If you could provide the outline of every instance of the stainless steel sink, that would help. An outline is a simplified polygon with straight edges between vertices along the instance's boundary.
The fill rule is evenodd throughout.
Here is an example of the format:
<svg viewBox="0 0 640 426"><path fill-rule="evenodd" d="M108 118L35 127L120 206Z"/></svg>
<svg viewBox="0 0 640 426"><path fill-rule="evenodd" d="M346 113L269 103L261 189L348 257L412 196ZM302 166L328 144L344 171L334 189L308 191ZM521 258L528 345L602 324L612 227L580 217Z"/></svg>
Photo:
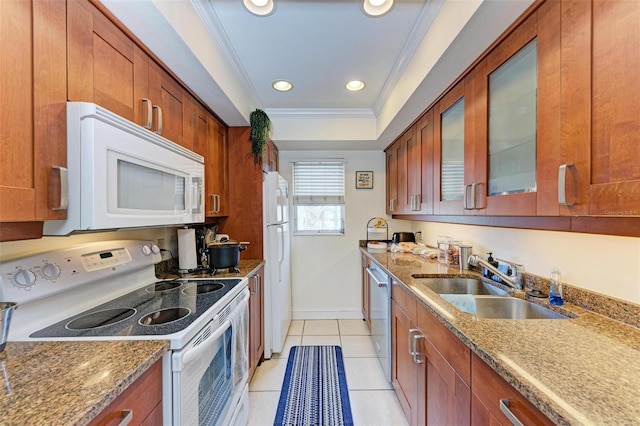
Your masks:
<svg viewBox="0 0 640 426"><path fill-rule="evenodd" d="M537 304L524 300L511 297L478 296L464 295L456 295L442 294L441 296L459 309L480 318L487 319L567 319L569 318Z"/></svg>
<svg viewBox="0 0 640 426"><path fill-rule="evenodd" d="M478 279L472 278L428 278L419 274L415 274L411 277L418 279L420 283L438 294L458 294L481 295L507 296L508 292L497 287L486 283Z"/></svg>

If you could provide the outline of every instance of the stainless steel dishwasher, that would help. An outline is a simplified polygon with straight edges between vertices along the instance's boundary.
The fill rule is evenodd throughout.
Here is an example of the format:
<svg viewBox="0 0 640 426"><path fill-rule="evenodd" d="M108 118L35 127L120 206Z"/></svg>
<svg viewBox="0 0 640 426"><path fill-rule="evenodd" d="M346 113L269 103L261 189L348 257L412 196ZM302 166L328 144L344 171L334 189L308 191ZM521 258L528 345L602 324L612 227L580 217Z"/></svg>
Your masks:
<svg viewBox="0 0 640 426"><path fill-rule="evenodd" d="M390 322L391 300L391 288L389 276L380 268L377 265L373 264L366 270L370 277L369 282L370 290L369 311L371 323L371 337L376 355L382 367L386 379L391 382L391 358L390 354L391 340L391 326Z"/></svg>

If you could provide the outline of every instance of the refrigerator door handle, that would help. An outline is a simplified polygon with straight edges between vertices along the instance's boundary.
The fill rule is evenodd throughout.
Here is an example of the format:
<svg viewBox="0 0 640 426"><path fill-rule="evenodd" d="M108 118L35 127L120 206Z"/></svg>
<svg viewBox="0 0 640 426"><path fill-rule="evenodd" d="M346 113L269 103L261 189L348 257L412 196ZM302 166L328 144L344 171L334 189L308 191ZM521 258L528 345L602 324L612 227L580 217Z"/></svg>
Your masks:
<svg viewBox="0 0 640 426"><path fill-rule="evenodd" d="M277 209L276 214L276 220L281 223L284 219L284 208L282 203L283 195L281 188L280 189L277 185L276 187L277 199L276 206Z"/></svg>
<svg viewBox="0 0 640 426"><path fill-rule="evenodd" d="M279 258L278 260L279 264L278 271L278 277L280 283L282 280L282 264L284 260L285 244L284 227L280 226L279 228L280 234L279 254Z"/></svg>

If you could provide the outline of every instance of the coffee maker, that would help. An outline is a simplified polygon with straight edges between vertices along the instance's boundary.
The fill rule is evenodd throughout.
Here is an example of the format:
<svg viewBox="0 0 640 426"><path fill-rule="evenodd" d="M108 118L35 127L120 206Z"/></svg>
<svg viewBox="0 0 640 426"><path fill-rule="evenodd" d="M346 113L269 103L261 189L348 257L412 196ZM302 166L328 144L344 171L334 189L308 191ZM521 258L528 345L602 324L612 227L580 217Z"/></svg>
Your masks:
<svg viewBox="0 0 640 426"><path fill-rule="evenodd" d="M208 268L208 244L215 241L216 233L217 235L218 226L219 225L215 224L211 226L199 226L195 228L196 242L196 250L199 268Z"/></svg>

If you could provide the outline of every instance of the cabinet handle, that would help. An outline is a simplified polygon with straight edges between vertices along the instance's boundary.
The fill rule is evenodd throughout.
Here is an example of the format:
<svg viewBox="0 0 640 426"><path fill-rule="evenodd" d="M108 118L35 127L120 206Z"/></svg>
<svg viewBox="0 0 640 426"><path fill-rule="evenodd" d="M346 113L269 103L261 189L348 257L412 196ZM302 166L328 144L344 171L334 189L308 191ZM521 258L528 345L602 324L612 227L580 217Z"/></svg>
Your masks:
<svg viewBox="0 0 640 426"><path fill-rule="evenodd" d="M157 124L155 132L156 134L161 135L162 133L162 109L161 107L157 105L153 105L153 110L154 108L157 112Z"/></svg>
<svg viewBox="0 0 640 426"><path fill-rule="evenodd" d="M471 184L471 201L472 209L478 209L480 208L476 206L476 188L478 184L479 183L475 183Z"/></svg>
<svg viewBox="0 0 640 426"><path fill-rule="evenodd" d="M512 413L509 407L510 407L510 403L509 399L503 398L501 399L500 400L500 408L503 413L511 423L515 426L524 426L522 422Z"/></svg>
<svg viewBox="0 0 640 426"><path fill-rule="evenodd" d="M469 208L468 199L468 188L472 185L467 185L469 184L465 185L464 186L463 205L463 209L466 210L471 210L471 208Z"/></svg>
<svg viewBox="0 0 640 426"><path fill-rule="evenodd" d="M416 341L419 339L425 337L422 335L414 335L419 332L419 329L411 328L408 335L408 351L412 357L413 361L418 364L422 363L422 360L417 359L415 355L420 355L416 348Z"/></svg>
<svg viewBox="0 0 640 426"><path fill-rule="evenodd" d="M118 426L125 426L129 424L133 418L133 409L123 409L122 412L122 419Z"/></svg>
<svg viewBox="0 0 640 426"><path fill-rule="evenodd" d="M58 166L52 166L53 170L58 170L59 174L60 182L60 201L57 207L52 208L52 210L67 210L68 208L69 195L68 178L68 171L66 167Z"/></svg>
<svg viewBox="0 0 640 426"><path fill-rule="evenodd" d="M421 209L421 196L422 195L418 194L414 196L415 198L415 211L420 211Z"/></svg>
<svg viewBox="0 0 640 426"><path fill-rule="evenodd" d="M218 194L214 194L215 206L214 213L219 213L221 209L220 200L220 195Z"/></svg>
<svg viewBox="0 0 640 426"><path fill-rule="evenodd" d="M145 107L144 109L145 102L147 106L146 111L146 123L143 124L143 127L147 129L151 129L152 127L152 116L153 114L152 109L152 105L151 101L147 98L142 98L142 112L144 112Z"/></svg>
<svg viewBox="0 0 640 426"><path fill-rule="evenodd" d="M413 336L413 351L412 355L413 357L413 361L417 364L423 364L421 363L425 362L417 357L421 355L417 348L417 341L421 339L425 338L425 336L421 334L417 334Z"/></svg>
<svg viewBox="0 0 640 426"><path fill-rule="evenodd" d="M210 194L208 195L211 201L211 209L209 212L209 214L214 214L215 212L215 194Z"/></svg>
<svg viewBox="0 0 640 426"><path fill-rule="evenodd" d="M395 201L397 200L393 199L390 199L390 200L389 204L390 202L389 209L392 212L396 211L395 210Z"/></svg>
<svg viewBox="0 0 640 426"><path fill-rule="evenodd" d="M558 200L560 205L569 206L573 206L574 202L567 202L566 193L566 172L568 167L572 167L575 165L572 163L567 163L559 166L558 179Z"/></svg>

